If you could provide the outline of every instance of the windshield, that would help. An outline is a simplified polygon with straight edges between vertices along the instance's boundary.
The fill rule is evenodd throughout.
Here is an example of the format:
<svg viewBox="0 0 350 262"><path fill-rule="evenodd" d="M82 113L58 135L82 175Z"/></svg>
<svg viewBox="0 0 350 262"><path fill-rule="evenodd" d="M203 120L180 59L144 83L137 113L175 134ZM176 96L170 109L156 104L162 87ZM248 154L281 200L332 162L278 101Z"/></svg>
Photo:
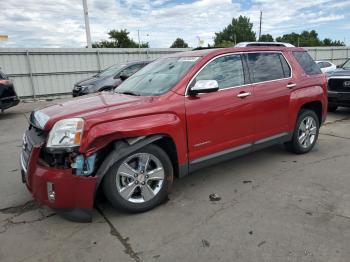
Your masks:
<svg viewBox="0 0 350 262"><path fill-rule="evenodd" d="M104 70L100 73L95 76L99 77L106 77L113 76L120 72L125 66L126 65L114 65Z"/></svg>
<svg viewBox="0 0 350 262"><path fill-rule="evenodd" d="M160 95L168 91L177 84L180 80L193 66L199 59L199 57L172 57L168 58L163 58L159 59L152 63L148 65L136 73L124 82L116 89L116 92L121 93L133 95L149 96L153 96Z"/></svg>
<svg viewBox="0 0 350 262"><path fill-rule="evenodd" d="M350 59L348 60L344 63L343 68L350 68Z"/></svg>

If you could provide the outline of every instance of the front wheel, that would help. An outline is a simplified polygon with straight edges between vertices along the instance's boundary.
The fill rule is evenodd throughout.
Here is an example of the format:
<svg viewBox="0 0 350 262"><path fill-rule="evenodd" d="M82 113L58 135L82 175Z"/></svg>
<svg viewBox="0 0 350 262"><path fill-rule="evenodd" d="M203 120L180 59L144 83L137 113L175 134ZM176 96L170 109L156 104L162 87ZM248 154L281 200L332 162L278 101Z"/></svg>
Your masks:
<svg viewBox="0 0 350 262"><path fill-rule="evenodd" d="M294 132L293 133L293 137L291 141L285 143L287 149L297 154L303 154L309 152L314 146L316 142L318 137L320 124L317 116L315 112L311 110L302 109L298 117Z"/></svg>
<svg viewBox="0 0 350 262"><path fill-rule="evenodd" d="M113 165L104 178L103 185L104 192L107 198L114 207L130 212L143 212L149 210L162 203L166 200L173 180L173 166L168 156L160 147L151 144L141 149L118 161Z"/></svg>

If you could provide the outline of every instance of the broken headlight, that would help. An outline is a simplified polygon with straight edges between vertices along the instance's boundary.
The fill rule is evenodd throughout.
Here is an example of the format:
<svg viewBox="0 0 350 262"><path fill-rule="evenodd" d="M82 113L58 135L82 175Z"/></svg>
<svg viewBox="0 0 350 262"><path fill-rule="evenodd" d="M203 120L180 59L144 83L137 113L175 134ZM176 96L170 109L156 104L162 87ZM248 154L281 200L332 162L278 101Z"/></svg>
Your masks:
<svg viewBox="0 0 350 262"><path fill-rule="evenodd" d="M82 138L84 124L84 120L81 118L73 118L61 120L57 122L49 133L49 137L47 143L47 148L69 148L76 147L80 146Z"/></svg>

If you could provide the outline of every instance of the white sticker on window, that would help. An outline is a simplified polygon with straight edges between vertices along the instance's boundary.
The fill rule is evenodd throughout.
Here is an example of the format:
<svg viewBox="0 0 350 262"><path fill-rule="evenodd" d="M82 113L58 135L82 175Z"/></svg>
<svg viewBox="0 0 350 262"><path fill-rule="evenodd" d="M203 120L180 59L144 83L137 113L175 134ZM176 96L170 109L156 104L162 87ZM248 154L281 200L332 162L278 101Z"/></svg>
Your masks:
<svg viewBox="0 0 350 262"><path fill-rule="evenodd" d="M200 57L181 57L179 60L179 62L193 62L197 61Z"/></svg>

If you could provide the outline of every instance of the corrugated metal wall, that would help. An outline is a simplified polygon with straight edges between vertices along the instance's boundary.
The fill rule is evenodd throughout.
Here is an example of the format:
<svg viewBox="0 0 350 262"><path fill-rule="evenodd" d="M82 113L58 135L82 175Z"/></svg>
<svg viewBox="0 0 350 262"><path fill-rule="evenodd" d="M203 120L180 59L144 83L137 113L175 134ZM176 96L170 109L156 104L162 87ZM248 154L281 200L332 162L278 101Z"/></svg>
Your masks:
<svg viewBox="0 0 350 262"><path fill-rule="evenodd" d="M51 96L71 93L74 83L95 73L111 65L130 61L143 60L153 60L170 53L191 50L189 49L171 49L167 48L163 49L88 49L81 48L73 49L40 49L36 48L30 49L6 48L0 48L0 68L14 80L16 91L20 97L30 97ZM344 62L350 56L350 47L311 47L306 48L315 60L328 60L333 62L338 65Z"/></svg>
<svg viewBox="0 0 350 262"><path fill-rule="evenodd" d="M31 97L50 96L70 93L75 82L92 75L109 66L115 64L119 64L131 61L144 60L153 60L165 55L191 49L36 49L0 48L0 68L14 80L16 91L20 97Z"/></svg>

